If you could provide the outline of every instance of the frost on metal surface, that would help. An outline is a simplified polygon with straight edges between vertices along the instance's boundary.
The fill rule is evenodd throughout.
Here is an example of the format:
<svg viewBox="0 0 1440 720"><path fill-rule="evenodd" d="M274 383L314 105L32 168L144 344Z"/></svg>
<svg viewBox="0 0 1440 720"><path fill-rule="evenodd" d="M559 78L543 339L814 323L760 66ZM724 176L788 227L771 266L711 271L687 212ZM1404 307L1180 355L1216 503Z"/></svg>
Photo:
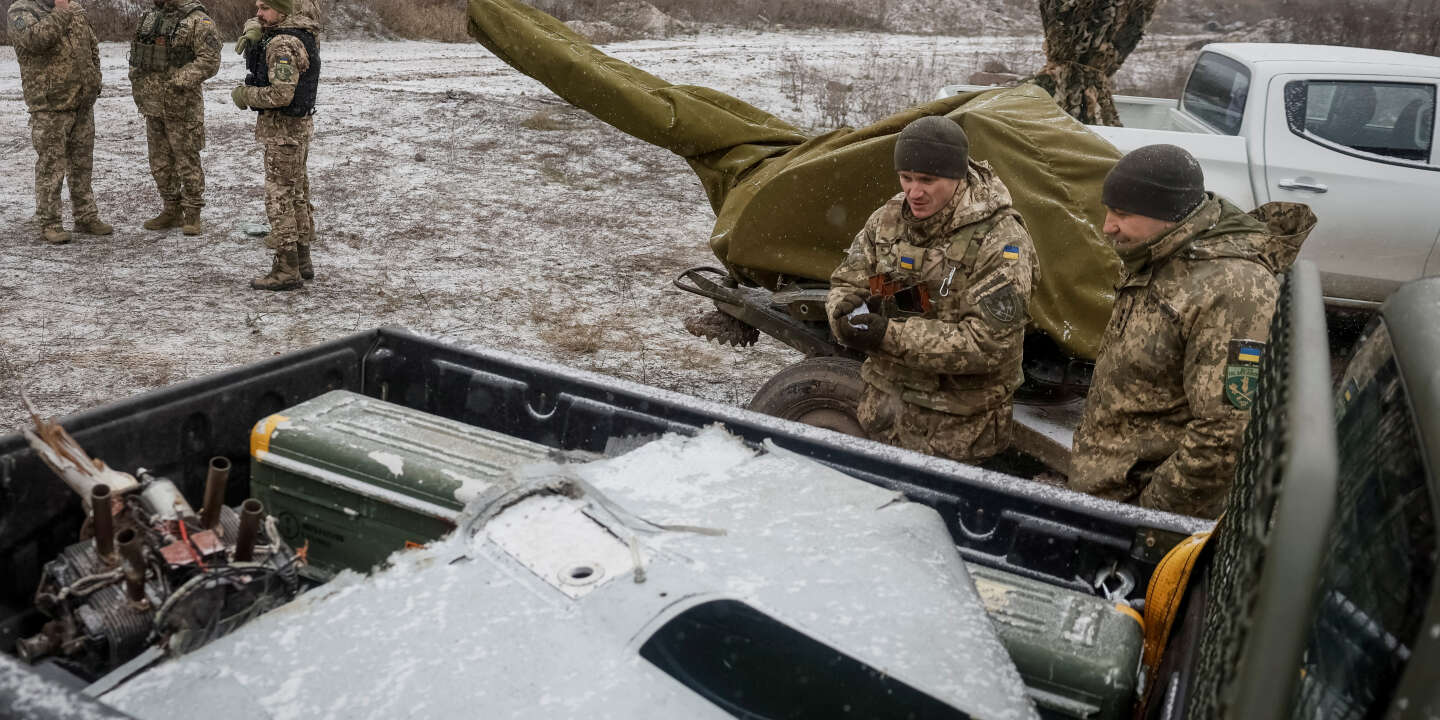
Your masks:
<svg viewBox="0 0 1440 720"><path fill-rule="evenodd" d="M0 687L5 691L0 694L0 716L8 718L46 718L50 720L116 720L118 715L92 701L77 696L73 691L44 679L38 674L18 664L13 658L0 654Z"/></svg>
<svg viewBox="0 0 1440 720"><path fill-rule="evenodd" d="M493 717L730 717L641 657L637 650L653 632L687 608L715 599L735 599L934 698L981 718L1033 718L1020 678L999 641L940 517L932 510L779 449L755 450L717 427L691 437L668 435L619 457L577 465L537 464L520 473L534 491L520 497L477 499L467 511L485 510L473 537L463 531L421 550L395 555L392 567L367 579L346 573L230 636L142 675L103 698L139 718L167 718L203 711L209 720L260 717L286 718ZM542 561L553 566L603 564L603 575L586 594L568 593L538 568Z"/></svg>
<svg viewBox="0 0 1440 720"><path fill-rule="evenodd" d="M602 525L584 514L586 501L555 495L537 495L526 498L507 508L483 527L484 539L500 548L542 580L573 599L589 594L609 581L633 571L640 558L632 554L629 547Z"/></svg>

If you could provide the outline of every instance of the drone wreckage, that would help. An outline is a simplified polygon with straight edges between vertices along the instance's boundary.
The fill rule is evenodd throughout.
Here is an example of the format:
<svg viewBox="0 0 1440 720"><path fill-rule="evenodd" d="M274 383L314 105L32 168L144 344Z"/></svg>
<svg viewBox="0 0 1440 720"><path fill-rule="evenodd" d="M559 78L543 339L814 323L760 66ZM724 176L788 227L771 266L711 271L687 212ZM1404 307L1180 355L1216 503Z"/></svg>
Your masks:
<svg viewBox="0 0 1440 720"><path fill-rule="evenodd" d="M140 469L133 475L110 468L101 460L92 458L59 424L39 418L28 398L24 399L36 428L23 430L28 443L48 467L80 497L87 515L79 540L46 564L35 597L36 607L50 619L39 633L17 641L18 656L32 663L49 656L88 675L104 674L146 651L185 653L294 598L300 587L298 571L306 560L303 547L298 553L287 546L259 500L246 499L238 509L223 505L230 466L228 459L217 456L210 461L202 510L197 513L171 481Z"/></svg>

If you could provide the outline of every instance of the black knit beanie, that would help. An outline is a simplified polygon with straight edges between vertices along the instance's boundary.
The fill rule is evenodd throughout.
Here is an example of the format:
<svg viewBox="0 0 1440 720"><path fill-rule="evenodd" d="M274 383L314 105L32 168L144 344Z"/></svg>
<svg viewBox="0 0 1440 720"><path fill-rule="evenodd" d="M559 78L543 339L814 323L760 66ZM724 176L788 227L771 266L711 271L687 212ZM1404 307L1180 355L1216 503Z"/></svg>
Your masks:
<svg viewBox="0 0 1440 720"><path fill-rule="evenodd" d="M894 150L894 166L896 171L917 172L946 178L961 179L966 176L968 164L968 139L964 131L957 122L942 116L927 116L909 123L900 133Z"/></svg>
<svg viewBox="0 0 1440 720"><path fill-rule="evenodd" d="M1117 162L1104 181L1102 199L1104 205L1113 209L1169 222L1179 221L1195 209L1205 198L1204 176L1200 164L1189 152L1177 146L1166 144L1156 144L1142 147L1130 152Z"/></svg>

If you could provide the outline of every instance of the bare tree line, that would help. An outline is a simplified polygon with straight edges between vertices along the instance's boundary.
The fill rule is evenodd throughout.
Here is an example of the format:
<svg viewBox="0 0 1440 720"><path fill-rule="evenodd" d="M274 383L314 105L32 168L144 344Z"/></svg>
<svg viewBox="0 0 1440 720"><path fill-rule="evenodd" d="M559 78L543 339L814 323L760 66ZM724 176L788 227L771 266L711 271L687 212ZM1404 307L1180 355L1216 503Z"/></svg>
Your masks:
<svg viewBox="0 0 1440 720"><path fill-rule="evenodd" d="M1291 41L1388 49L1440 56L1440 0L1279 0L1278 5L1250 0L1210 0L1185 4L1183 14L1191 19L1204 10L1220 20L1256 21L1271 16L1289 21ZM836 0L650 0L659 10L683 20L731 24L778 23L789 25L846 29L882 30L887 0L860 2ZM353 12L368 12L391 34L400 38L468 42L465 29L466 0L340 0ZM91 22L102 41L125 41L131 37L144 3L124 3L107 0L87 0ZM602 19L617 0L530 0L536 7L566 19ZM225 37L236 37L244 20L254 14L253 0L208 0L205 4ZM338 0L317 0L324 16L330 14ZM1017 4L1039 5L1038 0L1017 0ZM9 43L0 28L0 45Z"/></svg>
<svg viewBox="0 0 1440 720"><path fill-rule="evenodd" d="M1292 22L1292 41L1298 42L1384 49L1440 56L1440 0L1281 0L1278 16Z"/></svg>

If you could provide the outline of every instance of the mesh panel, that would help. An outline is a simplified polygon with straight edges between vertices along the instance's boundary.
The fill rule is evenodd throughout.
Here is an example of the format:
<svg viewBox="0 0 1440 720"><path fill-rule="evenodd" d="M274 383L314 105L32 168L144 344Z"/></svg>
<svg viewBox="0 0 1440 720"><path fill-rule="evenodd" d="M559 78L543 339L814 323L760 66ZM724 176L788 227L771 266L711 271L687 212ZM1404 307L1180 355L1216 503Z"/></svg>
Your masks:
<svg viewBox="0 0 1440 720"><path fill-rule="evenodd" d="M1279 483L1289 449L1286 445L1288 424L1285 411L1289 388L1286 378L1293 338L1290 325L1292 274L1286 274L1271 325L1269 346L1262 359L1256 402L1252 408L1226 510L1213 538L1214 552L1205 582L1209 600L1190 685L1187 717L1193 719L1219 718L1227 713L1226 691L1231 688L1250 626Z"/></svg>
<svg viewBox="0 0 1440 720"><path fill-rule="evenodd" d="M1351 719L1382 716L1409 657L1409 647L1421 625L1434 570L1436 546L1434 519L1412 416L1384 326L1379 326L1363 344L1342 381L1337 428L1340 454L1339 493L1335 526L1330 535L1319 588L1317 617L1307 633L1304 672L1293 717Z"/></svg>
<svg viewBox="0 0 1440 720"><path fill-rule="evenodd" d="M1382 717L1410 656L1409 647L1421 626L1437 558L1435 522L1413 418L1384 325L1378 325L1362 343L1344 377L1336 400L1339 459L1335 522L1327 537L1314 618L1307 624L1304 654L1292 717L1343 720ZM1288 447L1288 367L1294 341L1290 320L1292 297L1287 276L1272 323L1270 347L1262 361L1259 392L1246 433L1227 509L1212 541L1214 552L1205 582L1209 601L1191 678L1186 716L1195 720L1246 716L1244 708L1231 707L1242 655L1248 641L1281 478L1291 453L1306 450ZM1286 672L1281 668L1252 668L1249 672Z"/></svg>

